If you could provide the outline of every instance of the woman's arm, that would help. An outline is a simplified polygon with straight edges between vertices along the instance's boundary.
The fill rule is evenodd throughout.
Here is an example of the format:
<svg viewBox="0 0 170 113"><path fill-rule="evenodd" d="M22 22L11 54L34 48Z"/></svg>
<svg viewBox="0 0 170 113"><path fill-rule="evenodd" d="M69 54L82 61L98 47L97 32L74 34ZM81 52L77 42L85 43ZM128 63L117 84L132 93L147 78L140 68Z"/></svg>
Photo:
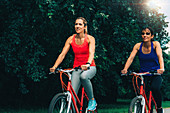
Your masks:
<svg viewBox="0 0 170 113"><path fill-rule="evenodd" d="M89 64L83 65L80 67L84 70L88 70L87 69L90 65L92 62L94 58L95 48L95 38L92 36L88 35L89 43L89 57L87 63L91 63Z"/></svg>
<svg viewBox="0 0 170 113"><path fill-rule="evenodd" d="M140 45L140 43L137 43L134 47L126 63L124 68L121 72L122 74L126 74L128 69L133 61L133 60L137 53L139 49Z"/></svg>
<svg viewBox="0 0 170 113"><path fill-rule="evenodd" d="M155 47L155 49L157 54L160 66L160 69L157 70L158 73L163 74L164 70L164 62L163 58L162 51L160 44L158 41L155 41L155 45L154 43Z"/></svg>
<svg viewBox="0 0 170 113"><path fill-rule="evenodd" d="M51 72L54 72L55 70L61 62L62 62L65 57L65 56L67 53L69 51L72 38L72 37L73 36L69 37L65 43L65 46L64 46L62 51L58 57L53 67L51 68L50 69Z"/></svg>
<svg viewBox="0 0 170 113"><path fill-rule="evenodd" d="M91 64L94 58L95 48L95 38L91 36L89 38L89 57L87 62L89 62Z"/></svg>

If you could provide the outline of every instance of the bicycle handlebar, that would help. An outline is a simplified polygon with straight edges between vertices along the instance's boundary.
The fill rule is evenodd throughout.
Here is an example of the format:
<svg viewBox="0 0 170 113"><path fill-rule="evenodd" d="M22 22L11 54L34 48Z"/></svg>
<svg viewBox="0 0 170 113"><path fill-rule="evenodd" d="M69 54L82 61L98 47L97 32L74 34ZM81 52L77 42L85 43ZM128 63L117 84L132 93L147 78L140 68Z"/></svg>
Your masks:
<svg viewBox="0 0 170 113"><path fill-rule="evenodd" d="M132 72L131 73L123 74L121 74L121 76L125 76L132 75L142 76L155 75L162 75L156 72L144 72L140 73Z"/></svg>
<svg viewBox="0 0 170 113"><path fill-rule="evenodd" d="M69 69L65 69L65 70L60 68L56 68L54 72L50 72L49 74L55 74L60 72L64 72L69 73L75 70L75 68Z"/></svg>
<svg viewBox="0 0 170 113"><path fill-rule="evenodd" d="M78 71L76 70L81 69L80 65L79 67L72 68L68 69L56 68L54 72L50 72L49 74L55 74L61 72L69 73L73 71ZM90 68L91 67L87 68L90 69Z"/></svg>

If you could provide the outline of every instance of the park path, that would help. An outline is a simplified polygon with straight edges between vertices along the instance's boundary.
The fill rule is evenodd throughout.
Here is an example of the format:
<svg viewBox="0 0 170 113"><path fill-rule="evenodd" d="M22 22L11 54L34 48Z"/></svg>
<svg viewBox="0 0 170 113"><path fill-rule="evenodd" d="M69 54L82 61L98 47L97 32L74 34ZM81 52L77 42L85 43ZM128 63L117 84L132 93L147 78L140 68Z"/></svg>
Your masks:
<svg viewBox="0 0 170 113"><path fill-rule="evenodd" d="M164 113L170 113L170 108L164 108Z"/></svg>
<svg viewBox="0 0 170 113"><path fill-rule="evenodd" d="M164 113L170 113L170 108L164 108ZM153 113L157 113L155 109L153 112Z"/></svg>

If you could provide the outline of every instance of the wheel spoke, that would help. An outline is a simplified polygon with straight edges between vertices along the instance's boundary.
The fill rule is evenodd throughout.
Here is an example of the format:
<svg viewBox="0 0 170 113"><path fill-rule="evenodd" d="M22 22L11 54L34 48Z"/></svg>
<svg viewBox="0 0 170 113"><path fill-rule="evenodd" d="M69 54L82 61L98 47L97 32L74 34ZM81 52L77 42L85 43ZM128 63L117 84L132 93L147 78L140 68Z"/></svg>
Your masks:
<svg viewBox="0 0 170 113"><path fill-rule="evenodd" d="M142 113L143 107L142 102L142 98L135 97L131 102L129 109L129 113Z"/></svg>
<svg viewBox="0 0 170 113"><path fill-rule="evenodd" d="M69 101L68 103L67 98L67 96L66 95L61 93L62 94L55 95L52 100L49 107L49 113L67 113L68 110L68 113L74 113L72 108L73 108L72 104L70 108L68 106Z"/></svg>

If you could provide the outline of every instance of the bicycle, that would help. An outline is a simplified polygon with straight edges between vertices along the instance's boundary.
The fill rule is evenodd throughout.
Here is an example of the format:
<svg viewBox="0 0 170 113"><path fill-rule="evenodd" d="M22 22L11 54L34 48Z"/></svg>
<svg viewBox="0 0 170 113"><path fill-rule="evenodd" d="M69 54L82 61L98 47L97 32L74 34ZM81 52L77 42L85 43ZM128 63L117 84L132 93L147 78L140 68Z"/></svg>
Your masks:
<svg viewBox="0 0 170 113"><path fill-rule="evenodd" d="M159 75L157 76L161 75L161 74L149 72L146 72L140 73L133 72L127 75L131 75L133 76L132 80L134 89L137 96L133 98L130 104L129 110L128 113L152 113L153 111L153 103L155 106L155 108L157 112L157 107L154 97L152 96L152 92L149 88L149 101L145 93L145 87L144 78L143 76L151 75L156 76L154 75ZM140 88L138 85L138 78L141 79ZM139 92L138 94L140 95L137 95L137 92L136 88L137 87ZM136 79L136 87L135 86L135 82L134 80ZM122 74L123 77L126 74Z"/></svg>
<svg viewBox="0 0 170 113"><path fill-rule="evenodd" d="M72 71L76 71L77 69L81 69L79 68L74 68L72 69L58 69L54 71L56 72L52 73L52 72L48 74L56 74L57 72L60 73L60 79L63 92L64 93L59 93L54 96L51 101L49 107L49 113L83 113L83 109L84 99L85 97L87 101L89 100L86 93L85 94L84 87L82 87L81 92L81 98L77 97L79 96L77 95L72 87L71 82L71 73ZM64 83L62 78L63 74L67 76L68 77L68 81L67 85ZM91 111L90 111L86 109L85 112L88 113L97 113L97 110ZM77 101L78 105L76 103ZM78 106L79 104L79 108Z"/></svg>

